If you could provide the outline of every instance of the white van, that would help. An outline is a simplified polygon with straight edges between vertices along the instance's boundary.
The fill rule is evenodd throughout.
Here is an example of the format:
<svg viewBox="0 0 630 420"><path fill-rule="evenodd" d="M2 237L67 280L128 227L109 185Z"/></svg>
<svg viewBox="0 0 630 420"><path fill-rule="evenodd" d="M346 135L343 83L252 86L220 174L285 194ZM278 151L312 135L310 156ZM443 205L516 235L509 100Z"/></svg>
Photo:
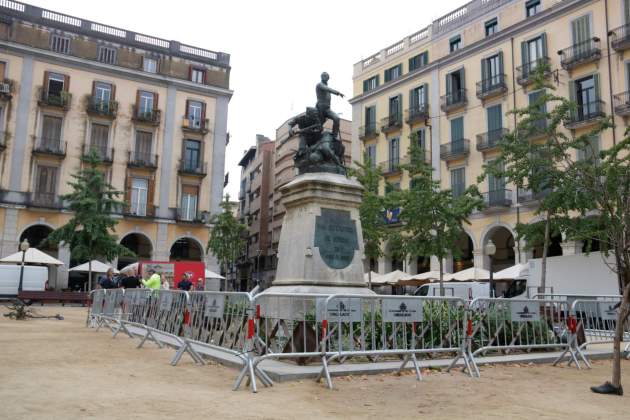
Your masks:
<svg viewBox="0 0 630 420"><path fill-rule="evenodd" d="M486 298L490 297L490 286L489 282L453 282L444 282L445 296L451 296L467 300L471 300L477 298ZM497 297L512 298L525 296L526 290L526 280L520 279L518 280L499 280L495 281L495 288ZM419 287L414 293L415 296L440 296L440 283L434 282Z"/></svg>
<svg viewBox="0 0 630 420"><path fill-rule="evenodd" d="M21 265L0 264L0 297L4 298L17 296L20 276ZM25 265L23 279L23 291L44 291L48 275L48 268L40 266L31 266Z"/></svg>

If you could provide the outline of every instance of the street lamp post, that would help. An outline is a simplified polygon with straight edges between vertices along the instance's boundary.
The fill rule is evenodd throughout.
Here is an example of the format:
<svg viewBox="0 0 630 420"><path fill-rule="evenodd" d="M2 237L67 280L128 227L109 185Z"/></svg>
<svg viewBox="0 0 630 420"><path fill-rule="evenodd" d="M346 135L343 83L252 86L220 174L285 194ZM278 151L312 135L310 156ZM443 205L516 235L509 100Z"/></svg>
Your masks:
<svg viewBox="0 0 630 420"><path fill-rule="evenodd" d="M18 288L18 294L22 291L23 287L23 276L24 272L25 254L28 249L29 249L30 245L27 239L25 238L20 245L20 250L23 252L21 266L19 283Z"/></svg>
<svg viewBox="0 0 630 420"><path fill-rule="evenodd" d="M484 250L485 254L489 257L489 261L490 265L489 270L490 274L489 275L489 283L490 293L491 297L495 297L495 287L493 277L493 256L496 252L496 247L492 240L488 240L485 246Z"/></svg>

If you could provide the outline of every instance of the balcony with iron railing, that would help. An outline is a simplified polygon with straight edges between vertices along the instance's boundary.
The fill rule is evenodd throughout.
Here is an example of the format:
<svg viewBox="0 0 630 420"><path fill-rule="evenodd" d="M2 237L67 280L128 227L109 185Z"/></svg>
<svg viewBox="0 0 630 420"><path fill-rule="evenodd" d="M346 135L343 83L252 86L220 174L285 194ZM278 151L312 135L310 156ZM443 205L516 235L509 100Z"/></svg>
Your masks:
<svg viewBox="0 0 630 420"><path fill-rule="evenodd" d="M405 120L408 124L412 124L416 122L425 122L428 117L429 119L429 109L428 104L417 104L411 107L405 111Z"/></svg>
<svg viewBox="0 0 630 420"><path fill-rule="evenodd" d="M581 65L597 61L601 58L601 54L600 39L596 37L573 45L557 52L561 59L561 67L566 70L571 70Z"/></svg>
<svg viewBox="0 0 630 420"><path fill-rule="evenodd" d="M118 102L111 100L107 101L93 96L90 96L88 99L86 110L88 114L93 116L104 117L112 119L116 117L118 109Z"/></svg>
<svg viewBox="0 0 630 420"><path fill-rule="evenodd" d="M602 100L597 100L586 103L578 104L576 109L571 109L569 119L563 123L567 129L575 129L595 124L605 118L605 114L604 110L605 104Z"/></svg>
<svg viewBox="0 0 630 420"><path fill-rule="evenodd" d="M13 81L9 79L2 79L4 80L0 80L0 100L9 100L12 98L13 90Z"/></svg>
<svg viewBox="0 0 630 420"><path fill-rule="evenodd" d="M154 154L136 151L128 151L128 157L127 166L131 168L142 168L151 170L155 170L158 166L158 155Z"/></svg>
<svg viewBox="0 0 630 420"><path fill-rule="evenodd" d="M140 123L152 125L159 125L161 118L161 111L158 109L147 109L141 108L136 105L134 105L132 109L132 118L136 123Z"/></svg>
<svg viewBox="0 0 630 420"><path fill-rule="evenodd" d="M618 52L623 51L630 48L630 23L628 23L612 30L608 34L611 40L611 45L614 50Z"/></svg>
<svg viewBox="0 0 630 420"><path fill-rule="evenodd" d="M186 132L190 132L203 134L207 134L209 131L209 119L197 119L184 116L182 120L182 129Z"/></svg>
<svg viewBox="0 0 630 420"><path fill-rule="evenodd" d="M114 149L105 147L83 144L82 158L85 159L93 152L100 161L101 163L106 164L112 164L114 155Z"/></svg>
<svg viewBox="0 0 630 420"><path fill-rule="evenodd" d="M35 139L35 143L32 152L35 155L46 155L51 156L58 157L63 159L66 155L66 149L67 143L62 141L58 139L43 137L39 137Z"/></svg>
<svg viewBox="0 0 630 420"><path fill-rule="evenodd" d="M540 66L544 66L546 68L544 74L545 77L548 77L551 73L549 69L550 61L548 57L542 57L526 63L521 66L516 68L517 78L517 83L522 86L526 86L534 82L533 77L536 73L536 71Z"/></svg>
<svg viewBox="0 0 630 420"><path fill-rule="evenodd" d="M500 143L503 138L509 131L505 128L501 128L477 135L476 144L476 149L483 152L486 151L490 151L498 148Z"/></svg>
<svg viewBox="0 0 630 420"><path fill-rule="evenodd" d="M496 74L498 75L491 76L476 83L476 94L477 98L483 100L505 94L508 90L505 74Z"/></svg>
<svg viewBox="0 0 630 420"><path fill-rule="evenodd" d="M179 163L178 172L181 175L188 175L201 177L205 177L207 174L207 162L201 162L185 159L181 159Z"/></svg>
<svg viewBox="0 0 630 420"><path fill-rule="evenodd" d="M469 140L467 139L458 139L446 144L442 144L440 147L440 158L445 161L449 161L458 159L463 158L469 155L470 151Z"/></svg>
<svg viewBox="0 0 630 420"><path fill-rule="evenodd" d="M153 204L145 203L146 204L129 205L125 205L122 210L123 215L128 217L143 218L153 218L155 215L155 207Z"/></svg>
<svg viewBox="0 0 630 420"><path fill-rule="evenodd" d="M399 174L402 172L401 166L403 163L399 157L393 157L385 161L379 163L379 167L383 175L387 176L391 176Z"/></svg>
<svg viewBox="0 0 630 420"><path fill-rule="evenodd" d="M620 93L613 96L614 104L614 110L617 115L622 117L626 117L630 115L630 91L625 91L627 92Z"/></svg>
<svg viewBox="0 0 630 420"><path fill-rule="evenodd" d="M488 209L510 207L512 204L512 191L508 189L499 189L482 193L483 199L485 204Z"/></svg>
<svg viewBox="0 0 630 420"><path fill-rule="evenodd" d="M402 116L400 113L396 113L382 119L381 120L381 130L383 133L387 133L402 129Z"/></svg>
<svg viewBox="0 0 630 420"><path fill-rule="evenodd" d="M34 191L28 194L27 202L30 207L46 208L53 209L61 209L63 206L63 202L60 197L60 196L55 193Z"/></svg>
<svg viewBox="0 0 630 420"><path fill-rule="evenodd" d="M441 97L441 108L443 112L450 112L461 108L467 105L467 89L457 89L452 92Z"/></svg>
<svg viewBox="0 0 630 420"><path fill-rule="evenodd" d="M362 140L367 140L371 139L376 138L379 134L380 133L377 126L375 122L370 124L362 126L359 129L359 138Z"/></svg>
<svg viewBox="0 0 630 420"><path fill-rule="evenodd" d="M67 111L70 107L72 96L69 92L65 91L57 92L50 92L44 88L40 88L38 103L41 106L52 107L61 109Z"/></svg>
<svg viewBox="0 0 630 420"><path fill-rule="evenodd" d="M540 200L546 197L551 191L550 189L546 189L542 191L536 192L531 191L533 190L527 189L523 189L519 188L517 191L517 201L520 203L526 203Z"/></svg>
<svg viewBox="0 0 630 420"><path fill-rule="evenodd" d="M178 207L176 213L176 220L179 222L195 224L204 224L208 222L209 215L208 212L188 209L186 208Z"/></svg>

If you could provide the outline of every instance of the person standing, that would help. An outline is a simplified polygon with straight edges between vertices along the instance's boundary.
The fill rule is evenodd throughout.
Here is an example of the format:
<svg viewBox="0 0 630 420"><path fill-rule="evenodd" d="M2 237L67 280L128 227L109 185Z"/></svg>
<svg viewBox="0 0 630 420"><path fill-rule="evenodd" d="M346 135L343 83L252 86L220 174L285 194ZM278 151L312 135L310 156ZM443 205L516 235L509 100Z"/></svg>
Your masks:
<svg viewBox="0 0 630 420"><path fill-rule="evenodd" d="M98 282L99 285L104 289L112 289L116 287L116 285L113 280L113 269L109 268L106 273L106 275L101 277Z"/></svg>
<svg viewBox="0 0 630 420"><path fill-rule="evenodd" d="M159 290L161 286L161 278L159 274L155 272L155 270L151 268L148 269L148 273L150 276L148 280L146 280L142 279L142 283L146 288L154 290Z"/></svg>
<svg viewBox="0 0 630 420"><path fill-rule="evenodd" d="M190 280L190 275L186 274L184 274L177 287L179 290L190 291L192 287L193 286L191 281Z"/></svg>

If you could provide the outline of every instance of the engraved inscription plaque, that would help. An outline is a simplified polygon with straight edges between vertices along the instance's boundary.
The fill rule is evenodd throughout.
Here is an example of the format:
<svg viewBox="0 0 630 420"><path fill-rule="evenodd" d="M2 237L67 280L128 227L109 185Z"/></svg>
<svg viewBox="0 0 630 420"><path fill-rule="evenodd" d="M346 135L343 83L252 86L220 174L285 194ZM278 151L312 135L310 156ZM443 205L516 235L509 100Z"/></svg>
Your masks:
<svg viewBox="0 0 630 420"><path fill-rule="evenodd" d="M349 211L321 208L321 216L316 217L314 241L314 246L318 248L323 261L331 268L336 269L342 269L348 267L353 260L355 251L359 249L357 231L355 221L351 219Z"/></svg>

